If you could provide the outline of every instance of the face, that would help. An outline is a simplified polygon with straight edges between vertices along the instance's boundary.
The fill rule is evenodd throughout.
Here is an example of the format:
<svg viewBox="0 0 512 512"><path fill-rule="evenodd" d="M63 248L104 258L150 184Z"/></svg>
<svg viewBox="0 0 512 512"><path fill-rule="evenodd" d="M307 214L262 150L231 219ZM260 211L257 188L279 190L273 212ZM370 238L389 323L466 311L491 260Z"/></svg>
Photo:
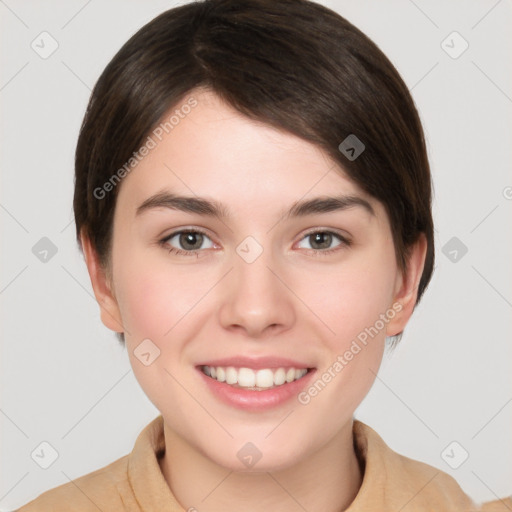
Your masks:
<svg viewBox="0 0 512 512"><path fill-rule="evenodd" d="M383 205L361 191L319 148L292 135L247 119L205 90L190 94L198 103L175 126L122 181L115 209L112 254L112 296L103 297L103 322L113 330L124 331L130 362L142 389L164 417L165 426L189 446L225 468L241 469L249 440L263 456L257 466L260 471L288 467L317 451L342 431L373 383L382 358L385 336L399 333L407 320L406 310L408 283L398 271L389 223ZM322 209L311 207L288 213L295 204L344 196L360 198L344 207L332 200ZM214 207L198 203L205 200L219 207L218 216L212 214ZM196 203L176 200L179 195L194 199ZM416 279L421 275L422 261L420 257Z"/></svg>

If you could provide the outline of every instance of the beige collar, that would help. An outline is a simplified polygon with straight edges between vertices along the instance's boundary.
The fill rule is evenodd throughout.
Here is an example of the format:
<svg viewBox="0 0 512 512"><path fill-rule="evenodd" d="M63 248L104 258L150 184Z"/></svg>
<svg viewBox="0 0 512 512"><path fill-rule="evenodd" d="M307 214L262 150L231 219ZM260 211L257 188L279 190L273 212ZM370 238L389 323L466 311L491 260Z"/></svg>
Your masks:
<svg viewBox="0 0 512 512"><path fill-rule="evenodd" d="M358 420L354 420L353 429L355 450L364 473L362 486L347 512L373 511L385 512L410 511L467 511L476 509L475 505L463 491L452 477L442 471L424 463L407 458L391 450L374 430ZM184 512L172 493L161 471L158 460L163 455L165 448L163 417L159 414L140 434L128 459L128 479L139 505L144 512Z"/></svg>

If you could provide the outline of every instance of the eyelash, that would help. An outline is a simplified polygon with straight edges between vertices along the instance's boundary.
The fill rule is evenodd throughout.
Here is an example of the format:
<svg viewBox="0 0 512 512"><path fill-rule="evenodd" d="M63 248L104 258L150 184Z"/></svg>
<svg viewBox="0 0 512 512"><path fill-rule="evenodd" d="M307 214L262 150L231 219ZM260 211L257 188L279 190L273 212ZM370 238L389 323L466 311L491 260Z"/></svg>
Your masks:
<svg viewBox="0 0 512 512"><path fill-rule="evenodd" d="M210 238L207 233L199 229L186 229L175 231L159 241L159 244L167 250L169 254L192 256L196 255L198 257L202 249L187 251L167 246L167 242L175 236L179 234L194 233L198 233ZM307 250L312 252L314 256L324 256L342 250L343 246L348 247L352 246L352 241L335 232L327 230L317 230L306 233L301 240L317 233L327 234L331 234L338 238L341 244L332 249L325 250L311 249Z"/></svg>

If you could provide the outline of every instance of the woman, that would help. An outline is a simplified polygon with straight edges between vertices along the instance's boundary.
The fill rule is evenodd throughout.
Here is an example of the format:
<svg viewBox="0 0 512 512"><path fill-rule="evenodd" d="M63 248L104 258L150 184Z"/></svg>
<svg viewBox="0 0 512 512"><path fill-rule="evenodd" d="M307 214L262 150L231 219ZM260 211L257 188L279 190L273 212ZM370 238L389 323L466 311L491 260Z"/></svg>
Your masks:
<svg viewBox="0 0 512 512"><path fill-rule="evenodd" d="M144 392L161 413L139 436L132 453L99 470L47 492L19 510L42 510L221 510L407 510L508 510L512 501L500 500L479 507L446 472L393 452L373 429L352 417L376 378L387 339L396 344L431 278L434 265L431 178L421 122L409 92L395 68L373 42L341 16L316 3L299 0L206 0L167 10L137 32L108 64L93 91L77 145L74 206L77 233L104 323L127 346L132 368Z"/></svg>

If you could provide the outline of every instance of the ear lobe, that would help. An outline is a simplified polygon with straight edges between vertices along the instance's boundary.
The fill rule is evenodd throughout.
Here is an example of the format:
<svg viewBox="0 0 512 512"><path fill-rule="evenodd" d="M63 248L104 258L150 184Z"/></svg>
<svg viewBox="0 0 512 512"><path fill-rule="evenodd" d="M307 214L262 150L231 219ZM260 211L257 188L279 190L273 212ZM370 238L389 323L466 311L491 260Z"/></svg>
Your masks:
<svg viewBox="0 0 512 512"><path fill-rule="evenodd" d="M106 327L115 332L124 332L124 330L117 300L112 292L112 286L106 275L105 269L100 265L98 255L89 238L83 232L80 237L87 267L95 297L100 307L101 321Z"/></svg>
<svg viewBox="0 0 512 512"><path fill-rule="evenodd" d="M400 273L397 278L397 283L392 306L395 311L398 311L394 318L387 324L386 336L394 336L403 331L414 310L416 302L418 289L424 267L428 245L425 233L421 233L418 239L411 249L408 261L408 268L405 274Z"/></svg>

